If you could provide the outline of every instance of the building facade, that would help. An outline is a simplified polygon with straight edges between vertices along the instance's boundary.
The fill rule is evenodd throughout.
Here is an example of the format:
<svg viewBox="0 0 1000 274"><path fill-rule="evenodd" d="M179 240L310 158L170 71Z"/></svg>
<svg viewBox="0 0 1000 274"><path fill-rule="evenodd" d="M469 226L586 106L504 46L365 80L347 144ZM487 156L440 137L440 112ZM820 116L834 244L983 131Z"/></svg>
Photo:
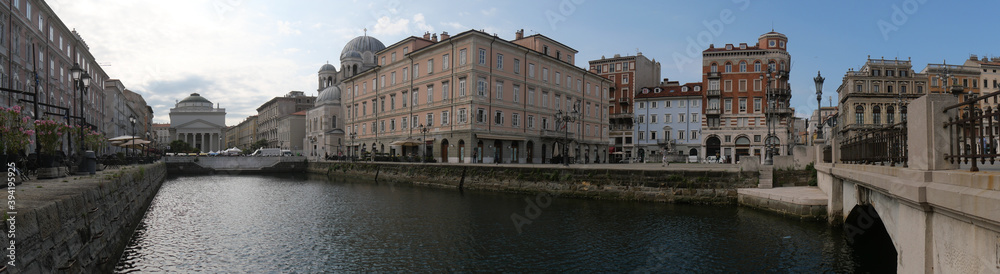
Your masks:
<svg viewBox="0 0 1000 274"><path fill-rule="evenodd" d="M225 109L214 107L212 102L196 93L192 93L191 95L178 102L175 107L170 109L170 130L171 142L174 140L182 140L187 143L192 147L198 149L202 152L218 151L224 148L223 138L225 126Z"/></svg>
<svg viewBox="0 0 1000 274"><path fill-rule="evenodd" d="M289 114L309 109L313 107L315 102L316 96L307 96L301 91L292 91L281 97L275 97L257 108L257 134L258 140L266 140L268 143L268 147L279 147L278 122L279 119Z"/></svg>
<svg viewBox="0 0 1000 274"><path fill-rule="evenodd" d="M169 145L170 141L170 134L169 132L170 124L166 123L154 123L152 126L153 137L152 142L152 147L163 150Z"/></svg>
<svg viewBox="0 0 1000 274"><path fill-rule="evenodd" d="M659 162L664 160L674 162L686 162L692 155L697 161L701 148L701 119L702 101L704 93L702 83L689 83L681 85L677 82L666 81L662 85L651 87L643 87L635 96L635 112L637 124L637 154L641 162Z"/></svg>
<svg viewBox="0 0 1000 274"><path fill-rule="evenodd" d="M236 129L232 130L237 140L234 147L240 148L245 152L251 152L259 148L251 146L255 143L255 138L258 136L257 131L257 115L253 115L246 118L237 125Z"/></svg>
<svg viewBox="0 0 1000 274"><path fill-rule="evenodd" d="M606 161L608 143L608 92L613 89L610 80L577 67L573 63L577 51L543 35L524 36L522 31L516 32L515 39L510 41L479 31L471 30L452 36L442 32L439 42L437 34L406 38L376 53L377 66L344 80L343 102L347 105L348 134L357 133L352 152L362 155L372 152L414 157L425 156L439 162L484 163L543 163L564 155L562 144L568 143L567 152L576 162ZM556 117L570 118L570 123L558 123Z"/></svg>
<svg viewBox="0 0 1000 274"><path fill-rule="evenodd" d="M858 71L851 69L846 72L842 83L837 89L840 112L838 126L840 136L847 137L852 136L862 131L883 127L905 121L907 110L907 103L925 94L929 90L927 85L929 76L923 72L919 73L914 73L910 60L897 60L873 59L869 58Z"/></svg>
<svg viewBox="0 0 1000 274"><path fill-rule="evenodd" d="M1000 57L994 57L988 58L984 55L981 60L977 55L972 55L969 60L964 64L967 66L978 66L980 70L980 78L982 82L980 86L981 96L1000 91L1000 72ZM1000 107L1000 102L996 102L993 100L984 100L979 102L982 109L992 108L996 112L999 105Z"/></svg>
<svg viewBox="0 0 1000 274"><path fill-rule="evenodd" d="M634 97L641 87L652 87L658 85L661 74L661 68L660 63L649 59L640 53L634 56L622 56L617 54L612 58L602 58L598 60L589 61L590 71L609 79L613 84L615 92L611 92L608 103L610 136L612 144L611 151L612 161L620 161L638 156L635 146L637 133L634 106Z"/></svg>
<svg viewBox="0 0 1000 274"><path fill-rule="evenodd" d="M789 128L794 111L789 105L791 93L788 83L791 58L787 50L788 38L784 35L773 31L759 36L757 44L753 46L742 43L738 45L727 44L723 47L717 48L712 45L703 52L703 81L706 86L702 139L703 151L702 157L718 157L732 163L738 162L742 156L759 156L762 162L766 157L766 149L769 144L774 155L788 155L788 145L791 134Z"/></svg>
<svg viewBox="0 0 1000 274"><path fill-rule="evenodd" d="M296 155L301 153L303 149L303 143L305 136L306 111L299 111L279 118L278 123L278 141L279 147L283 150L289 150L296 154Z"/></svg>

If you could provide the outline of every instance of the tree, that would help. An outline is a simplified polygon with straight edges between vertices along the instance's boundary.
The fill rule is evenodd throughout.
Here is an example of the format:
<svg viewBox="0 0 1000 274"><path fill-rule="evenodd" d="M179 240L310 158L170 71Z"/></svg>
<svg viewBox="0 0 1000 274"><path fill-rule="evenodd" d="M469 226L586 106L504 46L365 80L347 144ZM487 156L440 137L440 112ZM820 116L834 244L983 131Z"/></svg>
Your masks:
<svg viewBox="0 0 1000 274"><path fill-rule="evenodd" d="M269 144L267 140L258 140L251 145L250 150L255 150L259 148L265 148L269 147Z"/></svg>
<svg viewBox="0 0 1000 274"><path fill-rule="evenodd" d="M175 140L170 143L170 147L169 151L175 153L180 153L197 152L199 151L195 148L191 147L190 144L189 144L182 140Z"/></svg>

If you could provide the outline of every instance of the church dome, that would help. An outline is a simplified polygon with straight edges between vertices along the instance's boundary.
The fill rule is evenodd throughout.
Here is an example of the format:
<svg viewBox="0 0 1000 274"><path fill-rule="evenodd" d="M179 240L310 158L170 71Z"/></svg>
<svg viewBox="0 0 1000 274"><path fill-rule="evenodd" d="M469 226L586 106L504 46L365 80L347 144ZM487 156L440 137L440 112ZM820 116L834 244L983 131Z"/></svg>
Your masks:
<svg viewBox="0 0 1000 274"><path fill-rule="evenodd" d="M328 87L320 92L318 97L315 102L315 105L318 106L326 104L331 103L339 104L341 99L341 89L337 85L333 85Z"/></svg>
<svg viewBox="0 0 1000 274"><path fill-rule="evenodd" d="M202 97L197 93L192 93L191 95L181 100L179 103L184 103L188 102L192 103L201 102L211 104L211 102L207 99L203 97Z"/></svg>
<svg viewBox="0 0 1000 274"><path fill-rule="evenodd" d="M328 63L326 64L325 64L321 67L320 72L329 71L337 72L336 71L336 67Z"/></svg>
<svg viewBox="0 0 1000 274"><path fill-rule="evenodd" d="M376 38L365 35L354 38L344 46L341 55L341 60L352 57L357 58L361 58L363 53L370 52L373 54L386 48L384 44Z"/></svg>

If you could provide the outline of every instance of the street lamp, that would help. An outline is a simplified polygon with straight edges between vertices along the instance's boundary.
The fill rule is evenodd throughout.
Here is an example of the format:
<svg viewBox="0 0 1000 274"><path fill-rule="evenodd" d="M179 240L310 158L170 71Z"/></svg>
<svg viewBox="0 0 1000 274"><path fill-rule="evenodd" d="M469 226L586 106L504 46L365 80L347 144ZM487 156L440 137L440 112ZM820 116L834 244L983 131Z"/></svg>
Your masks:
<svg viewBox="0 0 1000 274"><path fill-rule="evenodd" d="M129 121L132 127L132 136L134 137L135 135L135 129L136 119L134 116L130 115L129 117ZM133 151L133 156L131 157L134 157L134 153ZM134 143L134 138L133 140ZM133 161L134 163L134 158Z"/></svg>
<svg viewBox="0 0 1000 274"><path fill-rule="evenodd" d="M821 107L822 91L823 85L825 78L822 77L818 70L817 75L818 76L813 79L815 84L816 89L817 107L817 124L816 139L823 139L822 124L823 121Z"/></svg>
<svg viewBox="0 0 1000 274"><path fill-rule="evenodd" d="M429 130L429 125L425 127L423 124L419 124L419 129L423 136L421 140L423 148L422 147L421 158L421 162L425 162L426 158L426 134Z"/></svg>
<svg viewBox="0 0 1000 274"><path fill-rule="evenodd" d="M70 69L74 84L74 88L78 90L79 98L78 115L79 135L80 148L82 152L84 149L84 142L83 125L87 123L83 115L83 100L86 94L86 91L89 86L91 78L79 65L78 63L74 63L73 67Z"/></svg>
<svg viewBox="0 0 1000 274"><path fill-rule="evenodd" d="M568 146L570 142L568 135L568 124L572 122L576 121L577 117L580 113L577 105L573 105L573 111L569 112L565 112L562 110L556 111L558 112L554 114L556 123L562 122L565 129L565 139L563 145L563 164L568 167L569 159L568 153L569 151Z"/></svg>
<svg viewBox="0 0 1000 274"><path fill-rule="evenodd" d="M767 135L765 138L765 154L764 165L772 165L773 163L772 153L773 147L772 141L773 131L772 120L777 107L774 96L775 89L770 88L771 79L781 79L781 72L776 77L772 75L775 72L770 63L765 73L760 78L766 82L765 87L765 99L767 102L767 108L765 112L765 116L767 129Z"/></svg>
<svg viewBox="0 0 1000 274"><path fill-rule="evenodd" d="M355 144L354 141L357 135L357 133L352 131L350 134L351 139L351 143L349 147L350 151L350 156L353 163L354 160L355 154L354 150L356 149L354 148Z"/></svg>

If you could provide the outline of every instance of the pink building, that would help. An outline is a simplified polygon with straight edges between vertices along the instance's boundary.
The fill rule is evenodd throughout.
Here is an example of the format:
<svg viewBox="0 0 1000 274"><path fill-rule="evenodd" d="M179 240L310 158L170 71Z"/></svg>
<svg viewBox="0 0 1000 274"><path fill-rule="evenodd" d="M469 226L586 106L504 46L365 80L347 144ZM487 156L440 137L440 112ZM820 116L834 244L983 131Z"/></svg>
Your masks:
<svg viewBox="0 0 1000 274"><path fill-rule="evenodd" d="M393 155L433 157L437 162L468 163L542 163L563 155L561 144L569 137L569 156L578 162L606 161L608 148L608 94L613 85L609 80L574 65L576 50L540 34L525 37L521 29L512 42L480 31L472 30L452 36L442 32L439 40L437 34L406 38L376 53L377 66L343 80L348 136L353 136L351 147L357 152L375 152ZM566 128L556 119L558 111L574 113L573 118Z"/></svg>

